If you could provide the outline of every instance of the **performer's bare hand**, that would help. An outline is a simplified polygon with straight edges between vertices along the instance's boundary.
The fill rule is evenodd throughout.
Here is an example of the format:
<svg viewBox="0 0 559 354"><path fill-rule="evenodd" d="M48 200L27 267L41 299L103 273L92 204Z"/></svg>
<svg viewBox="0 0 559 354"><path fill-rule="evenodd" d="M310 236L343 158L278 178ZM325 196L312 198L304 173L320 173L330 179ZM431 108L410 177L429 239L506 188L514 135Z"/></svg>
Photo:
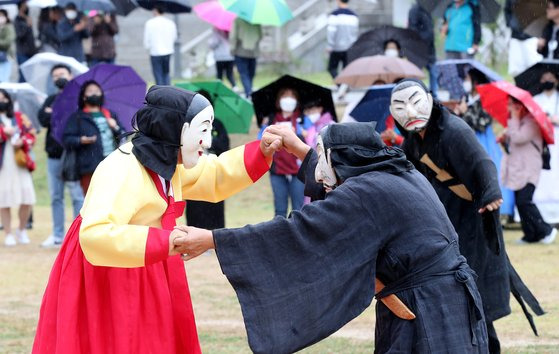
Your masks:
<svg viewBox="0 0 559 354"><path fill-rule="evenodd" d="M272 156L276 152L282 149L283 145L282 144L282 140L281 136L275 135L265 131L262 136L260 143L260 148L263 154L267 157Z"/></svg>
<svg viewBox="0 0 559 354"><path fill-rule="evenodd" d="M169 256L173 256L176 255L181 254L180 250L178 249L180 248L175 245L175 240L187 236L187 233L182 230L178 229L174 229L171 233L169 237Z"/></svg>
<svg viewBox="0 0 559 354"><path fill-rule="evenodd" d="M296 134L290 126L285 126L276 124L267 127L265 131L266 132L279 136L281 136L284 148L290 153L294 155L301 160L304 160L307 154L310 149L310 147L303 142Z"/></svg>
<svg viewBox="0 0 559 354"><path fill-rule="evenodd" d="M191 227L181 225L174 228L186 232L186 236L175 239L174 243L178 250L183 254L182 258L185 262L202 254L208 250L215 248L212 231Z"/></svg>
<svg viewBox="0 0 559 354"><path fill-rule="evenodd" d="M499 199L490 203L478 211L480 214L486 211L494 211L498 209L503 203L503 199Z"/></svg>

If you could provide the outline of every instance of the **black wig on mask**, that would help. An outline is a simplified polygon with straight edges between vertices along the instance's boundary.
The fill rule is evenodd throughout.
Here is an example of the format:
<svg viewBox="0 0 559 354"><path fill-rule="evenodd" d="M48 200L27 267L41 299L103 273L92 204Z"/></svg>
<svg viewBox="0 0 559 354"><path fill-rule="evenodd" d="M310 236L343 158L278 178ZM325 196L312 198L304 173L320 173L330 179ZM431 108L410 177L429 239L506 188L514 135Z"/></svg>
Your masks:
<svg viewBox="0 0 559 354"><path fill-rule="evenodd" d="M413 165L407 160L402 150L398 148L385 146L380 136L376 131L376 122L370 122L368 123L340 123L330 125L321 130L320 135L322 138L325 152L330 148L330 160L338 178L342 182L351 177L374 171L381 171L394 174L399 173L413 169Z"/></svg>
<svg viewBox="0 0 559 354"><path fill-rule="evenodd" d="M136 132L132 140L134 146L132 152L142 164L167 180L171 179L175 171L178 160L178 153L180 148L182 129L185 123L190 123L195 116L210 105L209 101L201 95L193 92L170 86L156 86L151 87L146 95L144 107L137 112L133 121L133 126Z"/></svg>

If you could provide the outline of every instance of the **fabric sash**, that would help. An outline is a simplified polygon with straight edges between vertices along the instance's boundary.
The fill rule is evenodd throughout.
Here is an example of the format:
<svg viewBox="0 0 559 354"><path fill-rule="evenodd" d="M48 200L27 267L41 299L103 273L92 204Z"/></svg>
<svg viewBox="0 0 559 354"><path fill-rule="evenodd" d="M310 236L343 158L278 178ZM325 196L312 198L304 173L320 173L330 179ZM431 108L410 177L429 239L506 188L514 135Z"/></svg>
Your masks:
<svg viewBox="0 0 559 354"><path fill-rule="evenodd" d="M436 179L444 185L448 187L451 191L461 198L468 201L473 201L473 197L464 184L458 184L456 179L445 170L438 167L431 159L426 153L421 157L420 161L436 173Z"/></svg>

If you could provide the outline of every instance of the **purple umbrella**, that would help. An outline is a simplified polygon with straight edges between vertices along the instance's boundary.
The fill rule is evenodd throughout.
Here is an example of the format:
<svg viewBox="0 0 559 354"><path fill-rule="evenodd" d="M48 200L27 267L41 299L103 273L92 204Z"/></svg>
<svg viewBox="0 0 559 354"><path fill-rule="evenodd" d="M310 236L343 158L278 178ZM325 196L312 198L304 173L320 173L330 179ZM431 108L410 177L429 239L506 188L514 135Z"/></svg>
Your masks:
<svg viewBox="0 0 559 354"><path fill-rule="evenodd" d="M143 106L146 89L146 84L136 72L130 66L122 66L110 64L98 64L87 72L75 78L67 84L63 91L57 97L53 104L52 121L51 120L53 137L62 144L64 130L71 114L78 110L78 98L81 86L87 81L92 80L96 81L101 87L104 93L105 99L104 107L116 114L120 123L127 131L131 131L131 122L132 118L139 108Z"/></svg>

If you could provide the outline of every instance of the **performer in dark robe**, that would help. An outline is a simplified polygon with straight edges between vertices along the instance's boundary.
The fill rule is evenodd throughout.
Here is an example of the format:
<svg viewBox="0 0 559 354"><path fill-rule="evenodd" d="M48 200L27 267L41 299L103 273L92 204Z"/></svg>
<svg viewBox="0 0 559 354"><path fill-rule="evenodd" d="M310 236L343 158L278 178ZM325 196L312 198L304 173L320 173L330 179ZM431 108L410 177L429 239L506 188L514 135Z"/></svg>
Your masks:
<svg viewBox="0 0 559 354"><path fill-rule="evenodd" d="M376 306L375 352L422 353L487 353L487 335L481 300L474 279L475 275L459 252L457 236L443 206L427 180L418 172L399 149L384 146L372 123L348 123L330 125L322 130L317 145L318 157L288 129L291 138L282 135L284 145L294 147L287 150L304 160L302 167L311 177L315 172L306 167L310 160L318 160L316 178L329 192L324 199L304 206L301 210L292 212L289 218L277 217L271 221L236 229L225 229L210 231L187 227L182 227L189 235L175 239L175 245L191 259L211 248L215 248L222 269L237 293L242 309L251 349L257 353L289 353L313 344L328 336L364 311L370 304L375 293L375 276L387 285L376 297L381 299L394 293L417 317L411 321L398 318L380 300ZM270 127L277 130L284 127Z"/></svg>
<svg viewBox="0 0 559 354"><path fill-rule="evenodd" d="M477 283L483 302L489 336L489 348L492 353L500 352L500 345L492 322L510 313L510 291L519 300L535 332L531 317L524 307L522 297L530 305L536 314L541 315L543 311L535 299L514 270L505 252L502 230L499 220L499 207L502 202L496 167L467 124L461 119L453 115L436 100L434 100L423 83L417 80L407 79L402 81L393 89L390 110L400 130L405 136L403 147L407 157L414 165L430 182L444 206L459 237L460 250L478 276Z"/></svg>

